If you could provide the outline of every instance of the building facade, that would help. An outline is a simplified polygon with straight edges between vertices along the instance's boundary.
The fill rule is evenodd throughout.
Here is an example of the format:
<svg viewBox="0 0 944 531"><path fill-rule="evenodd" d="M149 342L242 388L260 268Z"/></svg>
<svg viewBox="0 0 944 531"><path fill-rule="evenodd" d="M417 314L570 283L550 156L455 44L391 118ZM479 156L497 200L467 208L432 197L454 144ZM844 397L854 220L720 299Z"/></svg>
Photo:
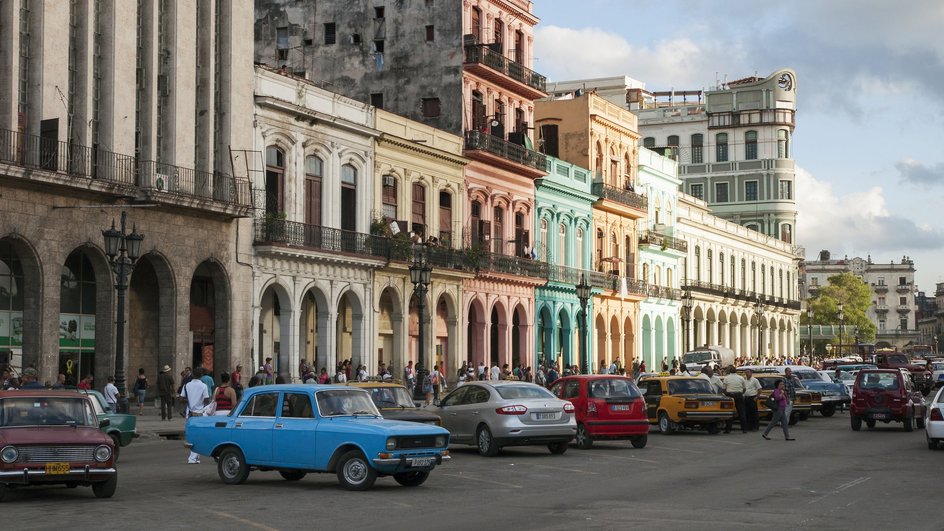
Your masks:
<svg viewBox="0 0 944 531"><path fill-rule="evenodd" d="M688 251L681 288L693 301L690 318L683 322L684 333L691 348L707 345L721 345L732 349L737 356L752 360L793 357L799 354L798 326L801 306L796 288L797 262L790 244L711 214L706 202L685 194L679 194L677 234L687 241Z"/></svg>
<svg viewBox="0 0 944 531"><path fill-rule="evenodd" d="M116 369L116 320L127 323L123 344L125 371L131 376L141 367L152 379L165 363L177 371L189 366L202 366L217 373L249 360L250 296L238 288L250 282L249 247L244 231L252 212L250 185L245 174L239 175L231 154L250 149L252 78L252 49L237 37L249 31L252 16L246 5L221 2L68 2L11 0L0 4L0 62L4 87L0 92L0 335L0 353L18 371L25 367L37 367L43 380L54 381L59 372L73 385L90 373L99 387ZM139 259L130 275L125 315L116 315L117 293L101 233L126 210L129 230L145 234Z"/></svg>

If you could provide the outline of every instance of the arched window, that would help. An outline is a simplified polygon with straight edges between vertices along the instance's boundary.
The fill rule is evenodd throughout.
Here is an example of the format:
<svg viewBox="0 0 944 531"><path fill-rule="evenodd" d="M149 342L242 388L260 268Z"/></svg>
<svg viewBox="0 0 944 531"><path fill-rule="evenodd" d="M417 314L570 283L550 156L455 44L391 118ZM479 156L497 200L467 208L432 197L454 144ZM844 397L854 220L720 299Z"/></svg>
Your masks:
<svg viewBox="0 0 944 531"><path fill-rule="evenodd" d="M341 230L356 231L357 195L357 170L352 164L344 164L341 168Z"/></svg>
<svg viewBox="0 0 944 531"><path fill-rule="evenodd" d="M470 206L470 215L472 238L472 245L477 248L485 248L485 243L489 237L490 228L488 226L488 222L481 219L482 211L482 202L478 200L473 200Z"/></svg>
<svg viewBox="0 0 944 531"><path fill-rule="evenodd" d="M779 297L782 298L784 297L784 287L783 270L781 269L779 270L778 270L779 292Z"/></svg>
<svg viewBox="0 0 944 531"><path fill-rule="evenodd" d="M285 156L283 151L279 148L275 146L269 146L266 150L265 196L266 216L275 216L284 212L283 198L284 190Z"/></svg>
<svg viewBox="0 0 944 531"><path fill-rule="evenodd" d="M660 266L656 265L653 272L653 284L656 286L662 286L662 270Z"/></svg>
<svg viewBox="0 0 944 531"><path fill-rule="evenodd" d="M493 252L500 254L504 252L503 220L504 214L504 209L501 207L495 207L493 211L492 230Z"/></svg>
<svg viewBox="0 0 944 531"><path fill-rule="evenodd" d="M421 183L414 182L412 185L411 210L411 231L419 236L424 238L428 236L426 218L426 187Z"/></svg>
<svg viewBox="0 0 944 531"><path fill-rule="evenodd" d="M752 130L745 133L745 160L753 160L758 159L757 132Z"/></svg>
<svg viewBox="0 0 944 531"><path fill-rule="evenodd" d="M643 139L643 147L651 149L651 148L655 147L655 138L653 137L647 137Z"/></svg>
<svg viewBox="0 0 944 531"><path fill-rule="evenodd" d="M612 147L611 147L609 155L610 157L609 173L607 181L609 185L615 187L619 187L618 177L619 175L619 159L616 154Z"/></svg>
<svg viewBox="0 0 944 531"><path fill-rule="evenodd" d="M720 133L716 135L716 162L724 162L728 161L728 135L725 133Z"/></svg>
<svg viewBox="0 0 944 531"><path fill-rule="evenodd" d="M770 281L771 281L769 294L772 296L775 292L775 286L774 267L770 265Z"/></svg>
<svg viewBox="0 0 944 531"><path fill-rule="evenodd" d="M549 251L550 243L548 239L548 222L546 218L542 218L540 222L540 242L542 249L541 259L546 262L550 261L550 256Z"/></svg>
<svg viewBox="0 0 944 531"><path fill-rule="evenodd" d="M596 144L596 157L594 170L598 179L602 179L604 171L604 153L602 145L599 141Z"/></svg>
<svg viewBox="0 0 944 531"><path fill-rule="evenodd" d="M792 228L790 224L782 224L781 227L781 232L780 239L787 243L792 243Z"/></svg>
<svg viewBox="0 0 944 531"><path fill-rule="evenodd" d="M671 268L667 268L666 271L666 282L665 286L669 288L674 288L674 276L673 271L675 271Z"/></svg>
<svg viewBox="0 0 944 531"><path fill-rule="evenodd" d="M778 131L778 158L789 158L789 134L787 130L782 129Z"/></svg>
<svg viewBox="0 0 944 531"><path fill-rule="evenodd" d="M566 226L562 223L559 225L558 238L558 243L557 245L558 249L556 257L556 263L562 265L568 265L569 263L567 256Z"/></svg>
<svg viewBox="0 0 944 531"><path fill-rule="evenodd" d="M691 135L692 152L692 158L691 162L695 164L699 164L704 162L703 153L703 135L699 133Z"/></svg>
<svg viewBox="0 0 944 531"><path fill-rule="evenodd" d="M613 260L612 264L613 266L612 270L617 274L619 274L619 268L618 261L620 256L619 247L619 241L616 232L611 232L611 256Z"/></svg>
<svg viewBox="0 0 944 531"><path fill-rule="evenodd" d="M647 263L643 263L642 268L642 280L648 283L651 283L651 279L649 277L649 264Z"/></svg>
<svg viewBox="0 0 944 531"><path fill-rule="evenodd" d="M583 228L578 228L576 232L575 254L576 258L575 263L576 268L581 270L585 267L584 262L583 232Z"/></svg>
<svg viewBox="0 0 944 531"><path fill-rule="evenodd" d="M596 236L596 265L597 271L604 271L603 253L604 253L605 238L604 233L602 229L597 229Z"/></svg>
<svg viewBox="0 0 944 531"><path fill-rule="evenodd" d="M632 176L632 168L630 156L627 152L624 156L623 167L623 187L626 189L633 189Z"/></svg>
<svg viewBox="0 0 944 531"><path fill-rule="evenodd" d="M390 174L382 176L382 214L386 220L390 221L397 219L398 184L395 176Z"/></svg>
<svg viewBox="0 0 944 531"><path fill-rule="evenodd" d="M323 162L318 156L309 156L306 160L305 193L305 223L311 225L322 225L322 197L323 175Z"/></svg>
<svg viewBox="0 0 944 531"><path fill-rule="evenodd" d="M482 22L481 24L482 17L481 10L477 7L471 7L471 29L470 33L474 36L477 42L482 42Z"/></svg>

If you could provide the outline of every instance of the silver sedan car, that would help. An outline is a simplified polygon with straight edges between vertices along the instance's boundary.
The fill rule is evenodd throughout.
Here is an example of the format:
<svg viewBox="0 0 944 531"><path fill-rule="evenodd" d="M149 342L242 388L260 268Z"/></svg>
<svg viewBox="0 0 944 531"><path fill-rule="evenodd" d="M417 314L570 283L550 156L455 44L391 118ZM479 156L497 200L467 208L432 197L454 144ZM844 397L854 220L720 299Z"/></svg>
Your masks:
<svg viewBox="0 0 944 531"><path fill-rule="evenodd" d="M564 454L576 433L576 424L573 405L568 401L559 399L542 387L528 382L510 381L487 381L470 383L458 388L443 398L440 404L426 408L440 416L443 427L450 431L451 442L477 446L479 453L484 456L496 456L503 446L529 445L546 445L553 454Z"/></svg>

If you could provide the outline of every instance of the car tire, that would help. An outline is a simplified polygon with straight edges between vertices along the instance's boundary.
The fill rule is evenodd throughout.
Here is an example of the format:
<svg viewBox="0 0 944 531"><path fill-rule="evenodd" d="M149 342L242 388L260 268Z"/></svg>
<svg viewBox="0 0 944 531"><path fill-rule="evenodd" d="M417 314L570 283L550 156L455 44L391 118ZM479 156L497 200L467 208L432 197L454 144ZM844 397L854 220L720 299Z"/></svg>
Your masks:
<svg viewBox="0 0 944 531"><path fill-rule="evenodd" d="M593 444L593 439L589 434L584 424L578 424L577 431L575 439L575 443L578 448L586 450L592 448Z"/></svg>
<svg viewBox="0 0 944 531"><path fill-rule="evenodd" d="M939 442L937 439L927 438L927 442L929 450L935 450L938 448Z"/></svg>
<svg viewBox="0 0 944 531"><path fill-rule="evenodd" d="M5 498L9 490L9 489L6 484L4 484L0 483L0 502L2 502Z"/></svg>
<svg viewBox="0 0 944 531"><path fill-rule="evenodd" d="M298 481L304 478L308 474L304 471L298 470L280 470L279 473L285 480L290 481Z"/></svg>
<svg viewBox="0 0 944 531"><path fill-rule="evenodd" d="M423 484L429 477L429 471L413 471L398 474L394 474L394 480L399 484L406 487L417 487Z"/></svg>
<svg viewBox="0 0 944 531"><path fill-rule="evenodd" d="M631 438L630 440L633 447L639 449L643 448L647 445L648 435L640 435Z"/></svg>
<svg viewBox="0 0 944 531"><path fill-rule="evenodd" d="M233 485L238 485L244 483L249 476L250 468L246 462L243 454L238 448L230 447L223 450L217 459L218 471L219 478L226 484Z"/></svg>
<svg viewBox="0 0 944 531"><path fill-rule="evenodd" d="M853 431L859 431L861 430L862 422L862 418L860 417L853 416L849 418L851 422L851 427Z"/></svg>
<svg viewBox="0 0 944 531"><path fill-rule="evenodd" d="M915 419L917 429L925 429L925 420L923 417L919 417Z"/></svg>
<svg viewBox="0 0 944 531"><path fill-rule="evenodd" d="M114 454L113 458L115 463L117 463L119 459L120 447L120 440L119 436L114 433L110 433L109 436L112 440L114 445Z"/></svg>
<svg viewBox="0 0 944 531"><path fill-rule="evenodd" d="M672 422L669 419L665 411L659 413L658 420L659 420L658 425L660 433L668 435L674 433L675 429Z"/></svg>
<svg viewBox="0 0 944 531"><path fill-rule="evenodd" d="M706 431L710 434L715 435L713 434L718 434L721 430L721 423L713 423L706 426Z"/></svg>
<svg viewBox="0 0 944 531"><path fill-rule="evenodd" d="M914 418L912 417L905 417L903 420L903 428L905 432L913 432L914 430Z"/></svg>
<svg viewBox="0 0 944 531"><path fill-rule="evenodd" d="M552 443L548 445L548 448L551 453L555 455L560 455L564 454L567 450L569 446L569 442L558 442L556 443Z"/></svg>
<svg viewBox="0 0 944 531"><path fill-rule="evenodd" d="M92 486L93 493L96 498L111 498L116 491L118 478L116 473L104 481L95 483Z"/></svg>
<svg viewBox="0 0 944 531"><path fill-rule="evenodd" d="M788 421L788 425L791 426L795 425L799 422L800 418L800 414L798 413L796 414L791 414Z"/></svg>
<svg viewBox="0 0 944 531"><path fill-rule="evenodd" d="M833 404L823 405L821 412L822 416L827 418L831 417L835 414L836 410L836 406Z"/></svg>
<svg viewBox="0 0 944 531"><path fill-rule="evenodd" d="M485 425L481 425L476 432L476 442L479 454L486 457L493 457L497 456L500 450L489 428Z"/></svg>
<svg viewBox="0 0 944 531"><path fill-rule="evenodd" d="M805 421L810 417L811 413L809 412L800 412L798 416L800 421Z"/></svg>
<svg viewBox="0 0 944 531"><path fill-rule="evenodd" d="M870 419L865 421L866 426L870 429L874 429L876 425L876 421Z"/></svg>
<svg viewBox="0 0 944 531"><path fill-rule="evenodd" d="M338 461L336 472L339 482L344 489L355 491L363 491L372 487L377 477L377 472L369 463L364 455L358 450L351 450L344 454Z"/></svg>

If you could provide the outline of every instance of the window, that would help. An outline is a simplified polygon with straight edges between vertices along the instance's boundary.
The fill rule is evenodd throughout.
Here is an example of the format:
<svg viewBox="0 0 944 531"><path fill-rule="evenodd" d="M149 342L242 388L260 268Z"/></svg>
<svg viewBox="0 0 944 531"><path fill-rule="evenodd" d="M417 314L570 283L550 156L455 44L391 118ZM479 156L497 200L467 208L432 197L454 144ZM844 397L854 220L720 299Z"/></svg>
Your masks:
<svg viewBox="0 0 944 531"><path fill-rule="evenodd" d="M336 44L336 23L325 23L323 27L324 27L324 45L331 45Z"/></svg>
<svg viewBox="0 0 944 531"><path fill-rule="evenodd" d="M758 197L758 181L746 181L745 184L745 201L757 201Z"/></svg>
<svg viewBox="0 0 944 531"><path fill-rule="evenodd" d="M907 305L907 301L906 297L899 297L899 305Z"/></svg>
<svg viewBox="0 0 944 531"><path fill-rule="evenodd" d="M745 134L745 160L754 160L758 158L757 143L757 131L747 131Z"/></svg>
<svg viewBox="0 0 944 531"><path fill-rule="evenodd" d="M690 195L698 199L704 199L704 194L703 190L704 188L703 184L690 184Z"/></svg>
<svg viewBox="0 0 944 531"><path fill-rule="evenodd" d="M707 283L713 283L714 279L713 275L714 267L713 256L713 252L710 248L707 251L706 263L707 265Z"/></svg>
<svg viewBox="0 0 944 531"><path fill-rule="evenodd" d="M730 256L730 285L733 289L736 285L736 261L734 256Z"/></svg>
<svg viewBox="0 0 944 531"><path fill-rule="evenodd" d="M269 146L266 150L265 206L267 215L275 215L283 211L283 194L285 163L284 153L280 148L273 146Z"/></svg>
<svg viewBox="0 0 944 531"><path fill-rule="evenodd" d="M558 234L558 251L556 255L556 263L560 265L567 265L567 248L566 227L564 224L560 224Z"/></svg>
<svg viewBox="0 0 944 531"><path fill-rule="evenodd" d="M728 161L728 135L725 133L720 133L716 135L716 162L724 162Z"/></svg>
<svg viewBox="0 0 944 531"><path fill-rule="evenodd" d="M503 43L504 31L504 24L501 20L496 17L493 21L494 28L493 37L493 43ZM502 48L499 47L499 50L502 51Z"/></svg>
<svg viewBox="0 0 944 531"><path fill-rule="evenodd" d="M515 128L515 132L523 133L527 134L527 125L528 125L525 121L525 113L523 108L518 107L514 109L515 119L514 117Z"/></svg>
<svg viewBox="0 0 944 531"><path fill-rule="evenodd" d="M471 33L475 38L475 42L481 42L482 38L481 11L478 7L473 7L471 11Z"/></svg>
<svg viewBox="0 0 944 531"><path fill-rule="evenodd" d="M746 270L746 260L742 258L741 265L741 288L742 290L746 290L746 277L747 279Z"/></svg>
<svg viewBox="0 0 944 531"><path fill-rule="evenodd" d="M397 217L397 201L398 189L396 177L388 174L383 176L382 197L382 215L388 220L395 220Z"/></svg>
<svg viewBox="0 0 944 531"><path fill-rule="evenodd" d="M643 139L643 147L651 149L655 146L655 139L652 137L647 137Z"/></svg>
<svg viewBox="0 0 944 531"><path fill-rule="evenodd" d="M575 246L576 260L576 268L581 270L584 268L583 249L583 228L578 228L576 232L576 242Z"/></svg>
<svg viewBox="0 0 944 531"><path fill-rule="evenodd" d="M908 330L908 319L906 318L902 318L901 320L900 318L899 328L902 330Z"/></svg>
<svg viewBox="0 0 944 531"><path fill-rule="evenodd" d="M322 203L323 161L319 157L313 156L309 156L306 160L305 193L305 223L311 225L321 225Z"/></svg>
<svg viewBox="0 0 944 531"><path fill-rule="evenodd" d="M358 45L362 43L361 35L357 33L355 33L351 35L350 40L351 44L356 44Z"/></svg>
<svg viewBox="0 0 944 531"><path fill-rule="evenodd" d="M452 234L451 230L452 224L452 195L449 191L441 190L439 194L439 206L440 210L439 229L439 239L441 244L448 246L452 246Z"/></svg>
<svg viewBox="0 0 944 531"><path fill-rule="evenodd" d="M529 231L525 229L525 216L523 212L516 212L514 217L515 227L515 255L530 257L530 254L528 248L530 244L529 237Z"/></svg>
<svg viewBox="0 0 944 531"><path fill-rule="evenodd" d="M700 247L696 246L694 250L694 257L696 272L695 270L696 276L696 281L701 281L701 262Z"/></svg>
<svg viewBox="0 0 944 531"><path fill-rule="evenodd" d="M286 60L289 46L288 43L288 27L280 27L276 29L276 36L277 60L282 61Z"/></svg>
<svg viewBox="0 0 944 531"><path fill-rule="evenodd" d="M373 43L373 51L376 53L384 53L385 49L385 41L383 40L374 40Z"/></svg>
<svg viewBox="0 0 944 531"><path fill-rule="evenodd" d="M434 26L432 25L426 25L425 28L425 38L426 42L433 42L434 40L435 35Z"/></svg>
<svg viewBox="0 0 944 531"><path fill-rule="evenodd" d="M299 393L285 393L282 404L281 417L286 418L314 418L313 410L310 398L307 394Z"/></svg>
<svg viewBox="0 0 944 531"><path fill-rule="evenodd" d="M878 329L882 331L886 330L886 322L884 319L880 319L878 325Z"/></svg>
<svg viewBox="0 0 944 531"><path fill-rule="evenodd" d="M907 285L907 278L905 277L899 277L899 281L898 286Z"/></svg>
<svg viewBox="0 0 944 531"><path fill-rule="evenodd" d="M353 166L349 164L344 164L341 168L341 230L356 231L357 207L357 169Z"/></svg>
<svg viewBox="0 0 944 531"><path fill-rule="evenodd" d="M504 249L503 242L503 218L504 210L500 207L495 207L493 210L493 215L492 226L493 234L492 238L493 242L493 252L498 253L503 253Z"/></svg>
<svg viewBox="0 0 944 531"><path fill-rule="evenodd" d="M568 380L565 385L564 390L563 397L561 397L565 399L572 398L579 398L580 394L579 388L580 386L580 380Z"/></svg>
<svg viewBox="0 0 944 531"><path fill-rule="evenodd" d="M262 393L254 395L242 411L241 416L268 417L276 417L276 406L278 402L278 392L274 393Z"/></svg>
<svg viewBox="0 0 944 531"><path fill-rule="evenodd" d="M783 273L782 269L778 271L779 293L779 298L783 298L784 294L783 293L784 284L783 279Z"/></svg>
<svg viewBox="0 0 944 531"><path fill-rule="evenodd" d="M559 155L558 132L558 125L547 124L547 125L540 125L540 131L539 146L542 152L549 156L558 157Z"/></svg>
<svg viewBox="0 0 944 531"><path fill-rule="evenodd" d="M377 19L381 19L385 18L385 7L383 6L375 6L374 10L375 12L375 18Z"/></svg>
<svg viewBox="0 0 944 531"><path fill-rule="evenodd" d="M792 200L792 181L788 180L780 180L779 183L779 198L782 200Z"/></svg>
<svg viewBox="0 0 944 531"><path fill-rule="evenodd" d="M756 263L752 261L751 268L751 281L752 291L756 291Z"/></svg>
<svg viewBox="0 0 944 531"><path fill-rule="evenodd" d="M525 41L523 32L519 30L515 31L514 54L514 60L516 63L523 64L524 62L524 43Z"/></svg>
<svg viewBox="0 0 944 531"><path fill-rule="evenodd" d="M486 115L487 113L482 91L473 91L471 100L472 122L472 129L478 131L484 131L486 128Z"/></svg>
<svg viewBox="0 0 944 531"><path fill-rule="evenodd" d="M691 136L692 152L692 158L691 162L695 164L703 163L703 134L695 134Z"/></svg>
<svg viewBox="0 0 944 531"><path fill-rule="evenodd" d="M729 202L728 189L728 183L715 183L715 202Z"/></svg>
<svg viewBox="0 0 944 531"><path fill-rule="evenodd" d="M783 224L781 227L781 232L780 239L787 243L792 243L792 229L791 225L787 224Z"/></svg>
<svg viewBox="0 0 944 531"><path fill-rule="evenodd" d="M441 104L439 98L422 98L422 113L424 118L430 118L439 117L441 113Z"/></svg>
<svg viewBox="0 0 944 531"><path fill-rule="evenodd" d="M778 130L778 158L789 158L789 149L788 132L785 130Z"/></svg>
<svg viewBox="0 0 944 531"><path fill-rule="evenodd" d="M379 109L383 109L384 105L384 97L382 92L380 93L370 93L370 104L375 107Z"/></svg>
<svg viewBox="0 0 944 531"><path fill-rule="evenodd" d="M426 195L425 193L426 189L424 185L419 183L413 183L412 188L412 200L411 219L413 232L423 237L427 236L425 228L426 226Z"/></svg>

